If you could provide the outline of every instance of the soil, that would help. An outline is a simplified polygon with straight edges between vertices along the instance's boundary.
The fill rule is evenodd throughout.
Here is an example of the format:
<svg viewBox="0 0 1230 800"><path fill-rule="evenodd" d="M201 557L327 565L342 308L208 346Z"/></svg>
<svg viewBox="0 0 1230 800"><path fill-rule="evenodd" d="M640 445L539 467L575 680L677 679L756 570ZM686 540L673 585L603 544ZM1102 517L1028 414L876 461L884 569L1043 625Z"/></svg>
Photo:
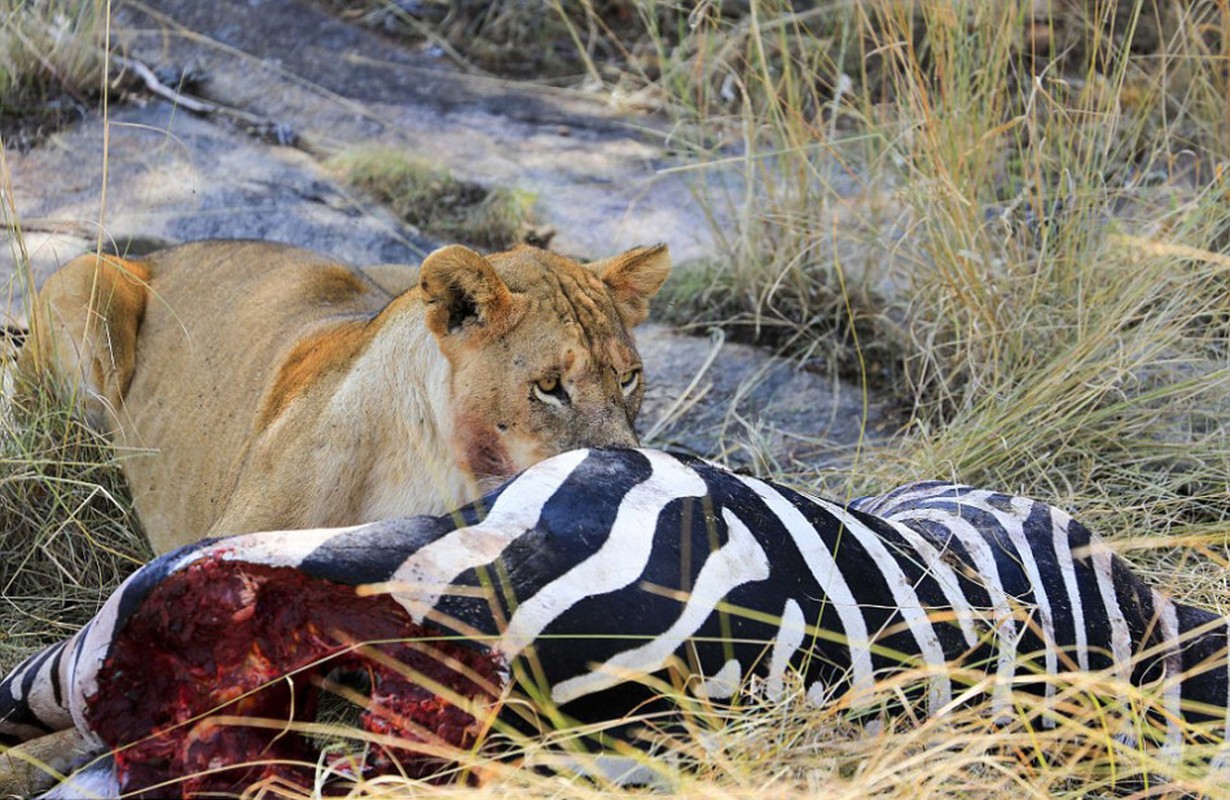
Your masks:
<svg viewBox="0 0 1230 800"><path fill-rule="evenodd" d="M417 262L437 244L372 201L346 188L324 163L329 155L359 146L395 147L449 170L459 179L533 194L537 219L555 229L552 249L590 259L641 244L666 241L677 263L715 256L711 224L695 202L687 172L673 170L667 121L640 112L615 108L599 95L462 74L431 52L346 21L313 3L300 0L244 0L201 4L192 0L157 0L115 5L113 25L117 51L166 75L192 73L192 93L224 108L224 113L196 114L145 91L115 97L105 118L95 110L29 148L7 151L15 208L33 279L38 283L67 259L101 242L120 250L208 238L259 238L291 242L358 264ZM651 323L638 332L650 388L640 422L650 445L677 446L755 469L767 465L813 468L840 465L851 447L887 424L880 404L865 405L859 388L794 366L750 345L712 344ZM23 319L26 281L13 257L0 256L0 277L10 279L9 321ZM709 174L704 179L737 185L737 176ZM11 232L5 253L18 252Z"/></svg>

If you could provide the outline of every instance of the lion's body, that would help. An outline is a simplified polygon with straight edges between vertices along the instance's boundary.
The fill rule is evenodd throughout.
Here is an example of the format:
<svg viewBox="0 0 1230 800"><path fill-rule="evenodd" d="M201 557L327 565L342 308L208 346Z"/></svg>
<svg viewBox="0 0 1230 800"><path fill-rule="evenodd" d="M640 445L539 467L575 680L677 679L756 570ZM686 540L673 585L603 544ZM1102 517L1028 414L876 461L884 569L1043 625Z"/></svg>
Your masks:
<svg viewBox="0 0 1230 800"><path fill-rule="evenodd" d="M634 251L591 269L529 247L485 259L461 247L446 248L431 255L421 269L421 282L396 297L358 270L301 249L260 242L202 242L161 251L137 262L83 255L51 277L42 291L22 369L50 367L81 387L77 402L88 419L114 436L142 524L158 552L210 535L351 524L412 513L434 513L475 497L487 478L500 478L571 446L635 443L632 425L642 389L621 393L617 377L639 369L639 359L625 328L640 321L614 289L619 276L644 274L632 293L642 302L656 291L667 268L664 249ZM568 403L545 403L533 386L545 375L557 375Z"/></svg>

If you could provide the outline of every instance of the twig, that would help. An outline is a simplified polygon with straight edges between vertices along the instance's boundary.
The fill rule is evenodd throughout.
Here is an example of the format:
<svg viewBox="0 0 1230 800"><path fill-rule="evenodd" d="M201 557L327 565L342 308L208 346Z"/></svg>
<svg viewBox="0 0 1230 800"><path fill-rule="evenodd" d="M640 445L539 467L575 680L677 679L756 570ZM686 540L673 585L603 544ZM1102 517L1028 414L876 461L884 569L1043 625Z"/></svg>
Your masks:
<svg viewBox="0 0 1230 800"><path fill-rule="evenodd" d="M299 138L292 133L281 133L281 126L269 118L181 93L163 83L148 66L141 62L113 54L112 61L123 68L130 70L139 77L150 91L193 113L207 116L212 115L227 117L248 125L278 131L278 143L291 143Z"/></svg>
<svg viewBox="0 0 1230 800"><path fill-rule="evenodd" d="M174 90L161 82L150 68L141 62L119 56L113 54L112 61L120 66L133 72L142 80L150 91L171 101L181 107L193 112L203 114L212 114L223 110L221 106L188 96Z"/></svg>

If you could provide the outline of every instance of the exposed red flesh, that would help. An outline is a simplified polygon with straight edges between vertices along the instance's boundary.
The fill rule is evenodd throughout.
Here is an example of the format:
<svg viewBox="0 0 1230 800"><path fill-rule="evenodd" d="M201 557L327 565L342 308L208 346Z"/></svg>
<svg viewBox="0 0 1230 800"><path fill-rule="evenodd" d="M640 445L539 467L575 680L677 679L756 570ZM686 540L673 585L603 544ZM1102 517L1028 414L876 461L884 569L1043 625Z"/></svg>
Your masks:
<svg viewBox="0 0 1230 800"><path fill-rule="evenodd" d="M310 786L311 770L284 761L316 762L316 754L300 735L271 728L217 723L217 715L310 722L315 712L318 679L336 670L368 672L372 680L372 701L361 722L368 731L397 737L409 744L426 741L469 749L480 732L480 721L416 681L416 675L487 706L501 680L501 662L483 650L449 642L434 642L429 649L406 643L442 635L438 630L412 622L405 610L386 595L359 597L352 587L312 579L297 570L205 558L166 579L146 597L137 613L125 624L99 674L98 692L88 701L86 714L95 730L112 747L128 746L115 756L124 792L142 791L168 780L185 779L171 789L159 788L157 795L236 791L262 778L277 776ZM374 748L367 774L396 770L420 777L441 768L441 759L405 748ZM203 770L254 761L260 764L202 775ZM444 662L451 658L478 676L476 681ZM385 640L398 641L355 649L356 644Z"/></svg>

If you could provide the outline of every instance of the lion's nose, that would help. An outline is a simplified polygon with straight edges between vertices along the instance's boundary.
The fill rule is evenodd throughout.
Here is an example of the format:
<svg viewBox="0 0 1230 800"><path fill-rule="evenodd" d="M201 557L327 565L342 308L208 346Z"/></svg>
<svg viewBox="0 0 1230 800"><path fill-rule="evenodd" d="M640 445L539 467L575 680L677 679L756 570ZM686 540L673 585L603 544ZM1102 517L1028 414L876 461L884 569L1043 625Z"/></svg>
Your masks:
<svg viewBox="0 0 1230 800"><path fill-rule="evenodd" d="M598 419L593 420L575 439L574 447L595 447L632 448L639 447L639 440L631 424L621 412L617 414L604 414Z"/></svg>
<svg viewBox="0 0 1230 800"><path fill-rule="evenodd" d="M639 438L634 430L629 426L621 432L607 445L613 447L625 447L634 448L640 446Z"/></svg>

